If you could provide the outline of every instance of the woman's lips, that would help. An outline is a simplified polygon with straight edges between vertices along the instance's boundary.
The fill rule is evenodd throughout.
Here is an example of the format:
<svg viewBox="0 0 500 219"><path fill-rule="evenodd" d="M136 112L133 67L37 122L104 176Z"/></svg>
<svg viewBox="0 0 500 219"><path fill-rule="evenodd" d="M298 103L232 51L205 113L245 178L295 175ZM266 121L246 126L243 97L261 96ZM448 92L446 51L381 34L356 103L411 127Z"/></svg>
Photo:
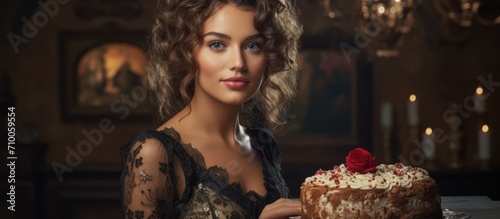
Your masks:
<svg viewBox="0 0 500 219"><path fill-rule="evenodd" d="M241 89L245 87L249 82L246 78L242 77L229 77L231 78L223 79L222 81L224 85L231 89Z"/></svg>

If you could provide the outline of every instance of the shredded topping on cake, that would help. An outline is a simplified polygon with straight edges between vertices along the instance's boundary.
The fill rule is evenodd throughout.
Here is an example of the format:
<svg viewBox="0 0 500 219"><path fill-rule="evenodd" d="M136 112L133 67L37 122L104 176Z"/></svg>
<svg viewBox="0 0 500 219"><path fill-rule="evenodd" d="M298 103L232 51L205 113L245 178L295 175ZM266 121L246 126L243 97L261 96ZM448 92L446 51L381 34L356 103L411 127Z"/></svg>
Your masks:
<svg viewBox="0 0 500 219"><path fill-rule="evenodd" d="M320 186L326 186L332 188L338 188L369 189L383 189L390 190L394 186L411 187L413 181L429 179L430 177L427 171L421 168L417 167L406 166L401 163L397 163L395 164L381 164L376 167L376 171L363 174L363 173L350 171L344 164L337 166L330 170L318 170L314 176L306 178L303 185Z"/></svg>

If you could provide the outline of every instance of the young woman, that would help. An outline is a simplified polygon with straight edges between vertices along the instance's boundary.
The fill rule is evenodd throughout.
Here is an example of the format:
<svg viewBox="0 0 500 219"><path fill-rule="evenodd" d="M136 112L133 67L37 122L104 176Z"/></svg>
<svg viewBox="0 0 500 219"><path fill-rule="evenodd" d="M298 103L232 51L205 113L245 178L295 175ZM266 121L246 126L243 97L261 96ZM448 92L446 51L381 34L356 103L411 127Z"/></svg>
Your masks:
<svg viewBox="0 0 500 219"><path fill-rule="evenodd" d="M300 214L300 202L288 199L288 189L280 173L279 152L278 146L271 133L284 125L287 105L295 93L298 41L303 29L298 22L294 5L287 0L165 0L153 30L150 51L149 83L155 95L161 118L167 121L155 130L139 131L122 149L123 169L120 181L125 218L285 218Z"/></svg>

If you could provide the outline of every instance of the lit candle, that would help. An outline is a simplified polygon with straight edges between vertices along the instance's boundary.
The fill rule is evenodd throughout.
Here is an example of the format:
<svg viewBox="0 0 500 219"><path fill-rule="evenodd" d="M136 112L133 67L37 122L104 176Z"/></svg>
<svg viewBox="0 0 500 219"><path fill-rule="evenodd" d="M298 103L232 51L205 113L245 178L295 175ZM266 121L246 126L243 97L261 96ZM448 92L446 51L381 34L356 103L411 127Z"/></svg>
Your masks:
<svg viewBox="0 0 500 219"><path fill-rule="evenodd" d="M479 131L478 136L479 152L479 156L480 160L489 160L490 158L490 134L488 125L484 124Z"/></svg>
<svg viewBox="0 0 500 219"><path fill-rule="evenodd" d="M417 126L418 124L418 103L416 97L416 95L412 94L411 94L407 103L407 111L408 109L407 119L408 125L413 126Z"/></svg>
<svg viewBox="0 0 500 219"><path fill-rule="evenodd" d="M381 106L381 125L383 129L390 129L392 126L392 107L391 103L387 102L383 102Z"/></svg>
<svg viewBox="0 0 500 219"><path fill-rule="evenodd" d="M476 109L477 113L484 113L486 110L485 97L483 93L484 93L484 91L482 87L480 86L476 88L475 96L476 102Z"/></svg>
<svg viewBox="0 0 500 219"><path fill-rule="evenodd" d="M431 128L429 126L425 131L423 135L422 141L422 145L424 153L427 159L434 159L435 157L435 143L433 139L433 132Z"/></svg>

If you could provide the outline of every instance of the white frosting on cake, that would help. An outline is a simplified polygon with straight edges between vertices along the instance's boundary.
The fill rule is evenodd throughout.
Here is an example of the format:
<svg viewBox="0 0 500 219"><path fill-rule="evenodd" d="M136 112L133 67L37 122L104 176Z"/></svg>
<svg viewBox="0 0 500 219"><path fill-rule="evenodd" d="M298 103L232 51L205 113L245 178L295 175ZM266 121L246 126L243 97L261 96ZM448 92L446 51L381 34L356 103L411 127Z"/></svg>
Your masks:
<svg viewBox="0 0 500 219"><path fill-rule="evenodd" d="M395 164L381 164L377 166L375 171L367 173L362 173L350 171L344 164L335 167L331 170L318 170L314 176L306 178L304 184L315 186L326 186L330 188L348 188L368 190L369 189L381 189L390 190L394 186L399 186L408 188L412 186L412 182L418 180L430 179L427 171L421 168L417 167L406 166L401 163L397 163Z"/></svg>

